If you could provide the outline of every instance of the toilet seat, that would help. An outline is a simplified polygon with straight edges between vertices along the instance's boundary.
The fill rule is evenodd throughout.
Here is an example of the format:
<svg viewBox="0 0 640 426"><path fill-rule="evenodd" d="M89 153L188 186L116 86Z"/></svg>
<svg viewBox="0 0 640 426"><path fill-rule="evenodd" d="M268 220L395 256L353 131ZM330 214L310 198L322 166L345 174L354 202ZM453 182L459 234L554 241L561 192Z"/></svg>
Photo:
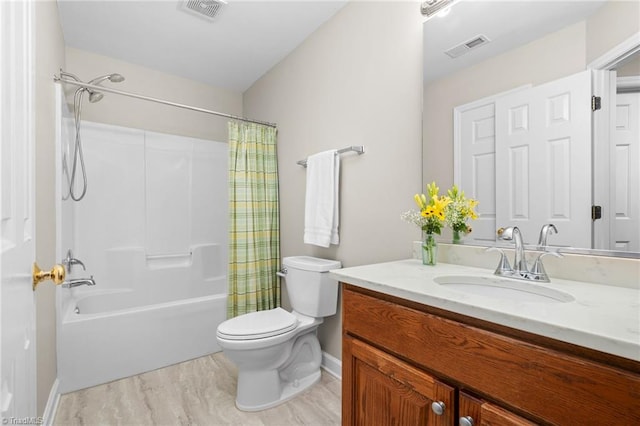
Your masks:
<svg viewBox="0 0 640 426"><path fill-rule="evenodd" d="M269 310L255 312L246 314L227 320L220 324L217 330L218 337L230 340L255 340L274 336L286 333L296 328L298 324L298 320L296 316L281 308L277 308Z"/></svg>

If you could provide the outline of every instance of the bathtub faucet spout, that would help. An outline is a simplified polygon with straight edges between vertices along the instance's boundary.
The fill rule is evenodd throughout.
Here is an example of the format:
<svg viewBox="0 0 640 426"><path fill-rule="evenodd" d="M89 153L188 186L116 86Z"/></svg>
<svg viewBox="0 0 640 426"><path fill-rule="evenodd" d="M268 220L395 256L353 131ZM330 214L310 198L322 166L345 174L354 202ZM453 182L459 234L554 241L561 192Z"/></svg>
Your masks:
<svg viewBox="0 0 640 426"><path fill-rule="evenodd" d="M83 285L94 286L96 283L92 276L89 278L87 278L73 279L65 281L62 285L63 288L72 288Z"/></svg>

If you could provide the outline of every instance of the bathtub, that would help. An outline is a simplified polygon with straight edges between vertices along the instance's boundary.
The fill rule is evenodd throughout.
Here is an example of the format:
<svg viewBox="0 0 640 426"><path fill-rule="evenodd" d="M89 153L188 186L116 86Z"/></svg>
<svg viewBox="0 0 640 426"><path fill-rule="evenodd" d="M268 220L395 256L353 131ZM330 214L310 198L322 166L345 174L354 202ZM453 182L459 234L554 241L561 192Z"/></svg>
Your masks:
<svg viewBox="0 0 640 426"><path fill-rule="evenodd" d="M123 288L114 287L114 282L97 279L96 287L80 287L73 289L59 288L59 296L62 300L58 326L58 375L60 392L65 393L93 386L221 351L215 339L215 329L226 317L226 275L203 260L214 258L215 246L194 247L192 254L181 259L177 256L167 257L166 262L156 257L148 260L142 249L133 248L117 249L106 257L119 272L124 265L130 280L117 282L128 285Z"/></svg>

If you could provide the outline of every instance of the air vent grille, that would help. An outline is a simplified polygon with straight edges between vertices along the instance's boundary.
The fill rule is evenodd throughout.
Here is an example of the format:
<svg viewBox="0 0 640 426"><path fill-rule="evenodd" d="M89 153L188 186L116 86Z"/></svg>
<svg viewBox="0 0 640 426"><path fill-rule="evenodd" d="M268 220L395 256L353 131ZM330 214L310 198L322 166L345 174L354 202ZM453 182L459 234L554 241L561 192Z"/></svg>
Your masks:
<svg viewBox="0 0 640 426"><path fill-rule="evenodd" d="M206 19L212 21L219 15L223 8L226 5L226 1L220 0L185 0L182 9L188 12L196 15Z"/></svg>
<svg viewBox="0 0 640 426"><path fill-rule="evenodd" d="M479 35L469 40L462 43L444 52L446 54L452 58L456 58L490 42L490 41L485 35Z"/></svg>

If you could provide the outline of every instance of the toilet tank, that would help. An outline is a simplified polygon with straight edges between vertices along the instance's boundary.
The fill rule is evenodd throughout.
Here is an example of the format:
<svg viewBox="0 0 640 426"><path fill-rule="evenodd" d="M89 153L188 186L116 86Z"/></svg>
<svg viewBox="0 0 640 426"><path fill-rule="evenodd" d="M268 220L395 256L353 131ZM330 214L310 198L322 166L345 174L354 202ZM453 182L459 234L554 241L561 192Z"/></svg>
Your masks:
<svg viewBox="0 0 640 426"><path fill-rule="evenodd" d="M328 271L341 268L341 262L337 261L306 256L284 257L283 265L286 270L286 287L292 308L297 312L312 317L319 318L333 315L337 312L338 282L330 277Z"/></svg>

